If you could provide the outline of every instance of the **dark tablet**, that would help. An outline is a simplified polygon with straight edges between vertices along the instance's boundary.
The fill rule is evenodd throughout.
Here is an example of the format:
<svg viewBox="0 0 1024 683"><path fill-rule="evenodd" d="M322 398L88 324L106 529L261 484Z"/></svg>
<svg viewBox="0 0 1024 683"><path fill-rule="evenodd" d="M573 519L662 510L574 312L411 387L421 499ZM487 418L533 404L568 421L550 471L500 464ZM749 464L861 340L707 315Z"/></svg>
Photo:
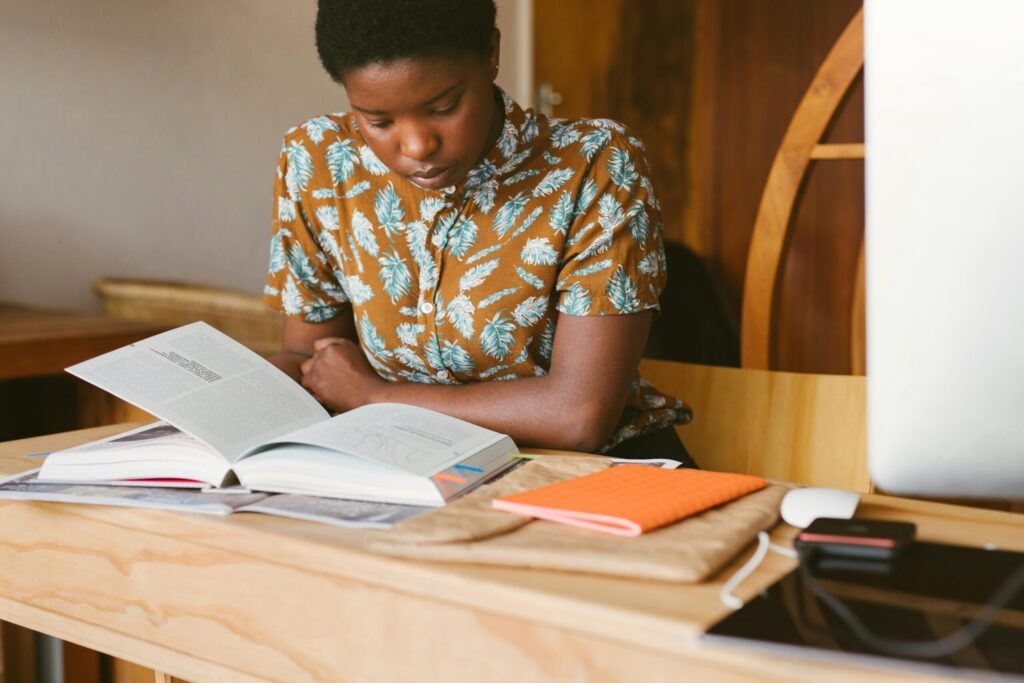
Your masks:
<svg viewBox="0 0 1024 683"><path fill-rule="evenodd" d="M1003 680L1024 680L1024 591L1017 591L982 634L950 654L922 657L883 651L869 642L871 637L885 643L918 643L938 640L955 632L968 623L1006 580L1020 575L1024 553L915 542L896 562L824 557L807 565L812 578L810 583L798 568L710 629L703 637L707 642L755 648L781 654L807 656L894 668L925 670L946 675ZM823 591L840 602L849 612L844 616L821 597ZM858 627L871 634L867 640L857 634Z"/></svg>

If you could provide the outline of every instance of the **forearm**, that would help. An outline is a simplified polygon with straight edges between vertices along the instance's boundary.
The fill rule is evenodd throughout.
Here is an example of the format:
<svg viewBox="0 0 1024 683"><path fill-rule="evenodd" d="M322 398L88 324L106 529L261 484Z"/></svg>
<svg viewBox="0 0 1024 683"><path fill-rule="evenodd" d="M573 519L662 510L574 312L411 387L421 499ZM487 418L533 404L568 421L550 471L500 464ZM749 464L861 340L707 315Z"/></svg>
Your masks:
<svg viewBox="0 0 1024 683"><path fill-rule="evenodd" d="M604 445L614 429L625 403L626 390L617 393L622 397L617 399L561 382L550 376L528 377L510 381L499 381L460 385L438 385L411 383L386 383L371 397L369 402L396 402L416 405L438 411L511 436L517 445L592 452Z"/></svg>
<svg viewBox="0 0 1024 683"><path fill-rule="evenodd" d="M277 367L294 380L301 383L302 374L301 369L301 364L311 358L311 354L294 351L283 351L268 357L267 360Z"/></svg>

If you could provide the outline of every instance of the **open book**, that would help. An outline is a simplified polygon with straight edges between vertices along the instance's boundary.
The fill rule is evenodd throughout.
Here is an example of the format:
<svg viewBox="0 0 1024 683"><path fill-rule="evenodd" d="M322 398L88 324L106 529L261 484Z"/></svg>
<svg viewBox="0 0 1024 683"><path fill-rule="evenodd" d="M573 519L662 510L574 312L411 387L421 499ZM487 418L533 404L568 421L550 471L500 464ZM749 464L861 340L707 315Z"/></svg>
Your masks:
<svg viewBox="0 0 1024 683"><path fill-rule="evenodd" d="M437 507L514 466L515 443L507 436L424 408L399 404L372 404L332 417L302 387L262 357L201 321L166 332L68 368L70 373L165 420L129 432L54 453L46 459L37 477L40 482L106 482L132 480L188 480L218 487L238 483L253 490Z"/></svg>

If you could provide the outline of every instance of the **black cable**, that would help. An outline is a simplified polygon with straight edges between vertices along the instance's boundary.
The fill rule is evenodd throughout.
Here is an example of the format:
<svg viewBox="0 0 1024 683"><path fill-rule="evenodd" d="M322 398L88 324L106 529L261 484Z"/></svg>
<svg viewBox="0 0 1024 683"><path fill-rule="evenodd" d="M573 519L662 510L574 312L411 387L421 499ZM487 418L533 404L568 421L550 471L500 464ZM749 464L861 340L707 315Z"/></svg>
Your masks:
<svg viewBox="0 0 1024 683"><path fill-rule="evenodd" d="M960 629L944 637L929 641L900 641L880 637L871 632L857 616L844 603L821 587L809 569L811 558L809 554L802 554L800 567L802 578L809 589L842 620L856 638L866 645L884 654L905 658L934 659L954 653L971 644L991 626L998 615L1024 586L1024 563L1020 564L991 595L979 613Z"/></svg>

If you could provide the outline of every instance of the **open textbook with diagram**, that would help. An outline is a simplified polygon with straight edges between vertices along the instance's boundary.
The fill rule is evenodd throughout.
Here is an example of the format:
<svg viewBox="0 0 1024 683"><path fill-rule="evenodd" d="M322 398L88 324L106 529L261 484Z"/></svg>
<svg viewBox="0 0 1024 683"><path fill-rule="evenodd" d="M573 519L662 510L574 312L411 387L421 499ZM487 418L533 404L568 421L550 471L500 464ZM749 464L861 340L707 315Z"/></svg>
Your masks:
<svg viewBox="0 0 1024 683"><path fill-rule="evenodd" d="M171 330L68 368L70 373L161 418L160 422L48 455L33 484L139 483L150 486L168 483L230 487L237 482L248 490L420 506L439 506L513 467L517 449L510 437L431 410L402 404L370 404L333 417L297 383L255 352L200 321Z"/></svg>

